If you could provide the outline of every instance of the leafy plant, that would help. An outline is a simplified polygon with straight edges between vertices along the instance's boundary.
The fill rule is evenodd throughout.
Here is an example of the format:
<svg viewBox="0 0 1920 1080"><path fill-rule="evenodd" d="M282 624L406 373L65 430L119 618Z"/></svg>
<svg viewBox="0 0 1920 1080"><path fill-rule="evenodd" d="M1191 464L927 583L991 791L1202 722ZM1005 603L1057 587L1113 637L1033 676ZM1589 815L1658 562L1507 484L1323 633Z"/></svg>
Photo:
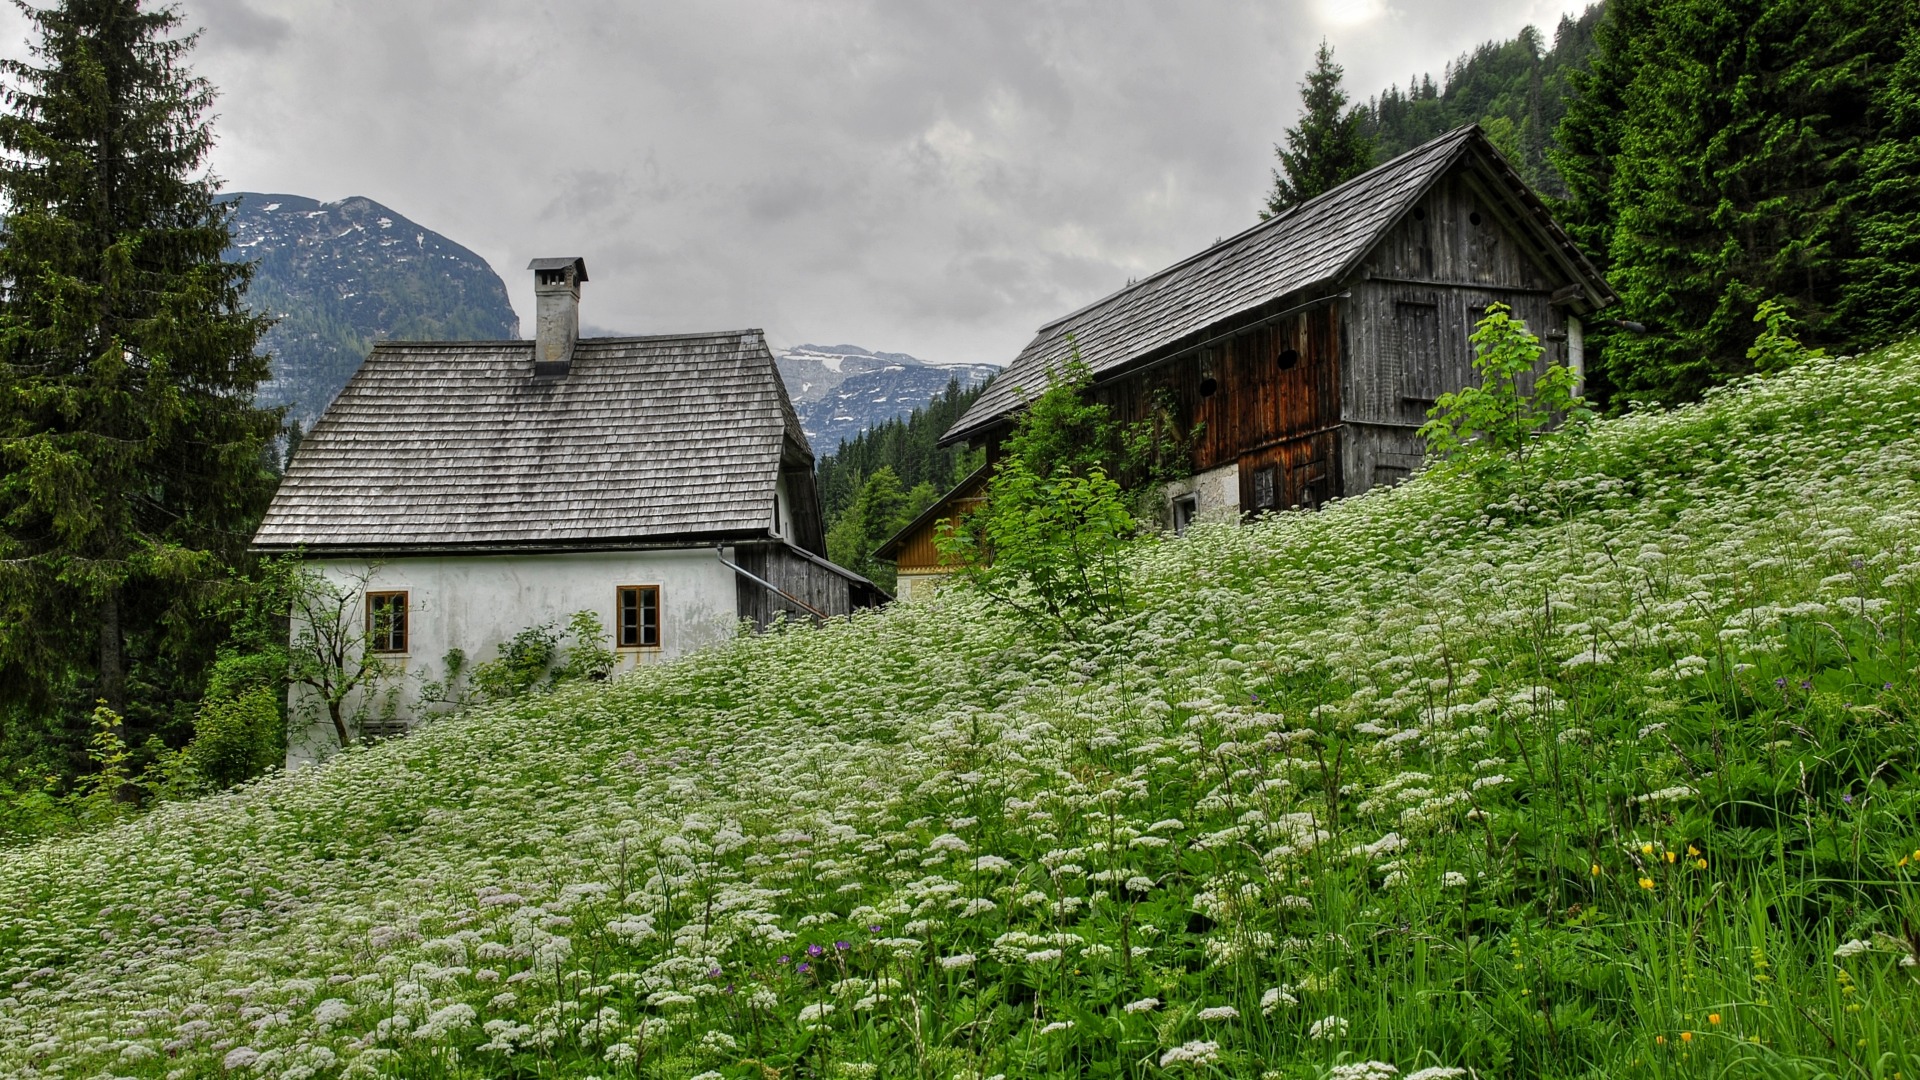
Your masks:
<svg viewBox="0 0 1920 1080"><path fill-rule="evenodd" d="M1557 363L1538 368L1544 348L1523 323L1511 317L1511 308L1497 302L1489 307L1470 339L1475 352L1473 365L1482 382L1440 395L1419 433L1433 456L1449 459L1469 472L1489 491L1511 485L1526 487L1529 456L1541 431L1556 422L1584 423L1591 415L1574 392L1575 378L1571 370ZM1522 391L1522 380L1532 375L1530 389Z"/></svg>
<svg viewBox="0 0 1920 1080"><path fill-rule="evenodd" d="M1764 328L1755 343L1746 354L1756 372L1773 373L1826 355L1824 351L1803 346L1793 333L1797 323L1781 300L1769 299L1760 304L1753 321L1764 324Z"/></svg>
<svg viewBox="0 0 1920 1080"><path fill-rule="evenodd" d="M1030 401L991 476L982 506L940 534L937 543L943 555L961 566L964 580L1036 623L1076 638L1089 618L1110 620L1120 613L1124 596L1120 554L1136 527L1126 494L1106 469L1122 434L1104 406L1088 399L1092 373L1076 354L1061 375L1049 374L1048 389Z"/></svg>
<svg viewBox="0 0 1920 1080"><path fill-rule="evenodd" d="M487 699L497 699L517 697L545 684L558 651L559 635L551 621L519 630L511 640L499 646L497 658L478 665L473 671L472 680L475 689Z"/></svg>
<svg viewBox="0 0 1920 1080"><path fill-rule="evenodd" d="M204 701L195 716L195 736L185 749L185 758L198 778L215 789L229 787L278 767L284 759L284 721L281 710L281 696L275 684L262 684L235 695Z"/></svg>
<svg viewBox="0 0 1920 1080"><path fill-rule="evenodd" d="M569 619L566 634L568 644L564 653L564 662L554 675L555 682L582 679L596 681L605 680L617 666L617 656L607 645L610 639L597 614L589 609L575 612Z"/></svg>

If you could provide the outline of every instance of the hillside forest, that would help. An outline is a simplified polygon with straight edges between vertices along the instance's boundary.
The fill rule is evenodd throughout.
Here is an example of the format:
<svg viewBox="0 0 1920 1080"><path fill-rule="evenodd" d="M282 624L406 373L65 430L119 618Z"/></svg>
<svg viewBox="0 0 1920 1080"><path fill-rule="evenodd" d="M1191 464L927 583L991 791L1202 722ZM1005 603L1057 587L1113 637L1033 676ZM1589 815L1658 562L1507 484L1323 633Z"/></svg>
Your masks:
<svg viewBox="0 0 1920 1080"><path fill-rule="evenodd" d="M1359 102L1325 41L1294 102L1275 102L1273 188L1247 194L1251 213L1278 216L1446 127L1479 122L1620 295L1589 327L1585 398L1569 368L1539 365L1540 340L1496 303L1473 328L1475 383L1441 395L1421 431L1433 454L1408 482L1310 510L1159 532L1139 510L1172 460L1111 420L1075 366L1029 400L973 511L941 539L958 572L928 598L747 635L616 680L595 619L530 630L474 664L471 694L404 738L361 739L320 767L283 771L289 683L313 676L287 644L301 565L247 550L280 475L287 415L259 404L267 330L207 161L216 117L179 9L133 0L62 0L26 12L31 49L0 70L0 732L0 1073L28 1077L646 1077L664 1080L1234 1076L1303 1080L1692 1076L1888 1080L1920 1075L1920 443L1920 13L1909 0L1607 0L1543 34L1531 28ZM873 549L983 460L937 440L981 393L955 382L923 409L844 442L817 465L833 558L888 584Z"/></svg>

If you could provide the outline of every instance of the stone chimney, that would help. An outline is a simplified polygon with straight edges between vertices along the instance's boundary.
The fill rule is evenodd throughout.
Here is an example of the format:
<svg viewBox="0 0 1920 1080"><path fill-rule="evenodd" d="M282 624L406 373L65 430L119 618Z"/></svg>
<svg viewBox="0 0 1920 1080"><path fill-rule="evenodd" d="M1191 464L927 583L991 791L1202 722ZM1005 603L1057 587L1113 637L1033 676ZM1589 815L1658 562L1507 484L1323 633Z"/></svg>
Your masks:
<svg viewBox="0 0 1920 1080"><path fill-rule="evenodd" d="M535 378L559 378L568 374L575 344L579 336L579 285L587 280L584 259L579 257L534 258L527 267L535 272L535 293L536 299L534 371Z"/></svg>

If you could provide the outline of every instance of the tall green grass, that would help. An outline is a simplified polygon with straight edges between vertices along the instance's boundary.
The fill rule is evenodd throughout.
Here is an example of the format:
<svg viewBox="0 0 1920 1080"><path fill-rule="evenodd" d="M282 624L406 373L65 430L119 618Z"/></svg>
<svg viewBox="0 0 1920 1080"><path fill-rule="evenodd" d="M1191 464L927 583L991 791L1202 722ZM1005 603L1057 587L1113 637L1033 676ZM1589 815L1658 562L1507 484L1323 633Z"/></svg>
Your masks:
<svg viewBox="0 0 1920 1080"><path fill-rule="evenodd" d="M399 740L93 835L0 854L0 1070L19 1076L1088 1077L1920 1077L1920 785L1920 347L1913 344L1739 384L1692 408L1634 414L1546 452L1544 487L1487 505L1476 487L1438 474L1325 509L1140 544L1131 556L1130 614L1076 644L1049 640L963 590L845 622L751 638L623 681L475 710Z"/></svg>

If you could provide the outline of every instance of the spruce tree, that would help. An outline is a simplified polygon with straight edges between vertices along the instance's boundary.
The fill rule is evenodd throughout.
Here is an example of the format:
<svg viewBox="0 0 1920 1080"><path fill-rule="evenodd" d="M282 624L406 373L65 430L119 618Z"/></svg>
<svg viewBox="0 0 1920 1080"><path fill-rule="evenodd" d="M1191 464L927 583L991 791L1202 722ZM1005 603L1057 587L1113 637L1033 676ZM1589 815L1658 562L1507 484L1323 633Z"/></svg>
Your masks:
<svg viewBox="0 0 1920 1080"><path fill-rule="evenodd" d="M1864 153L1861 182L1850 209L1856 213L1857 250L1848 265L1837 309L1838 316L1861 343L1877 343L1920 330L1920 25L1907 32L1901 58L1892 71L1875 105L1875 119L1881 128L1881 138Z"/></svg>
<svg viewBox="0 0 1920 1080"><path fill-rule="evenodd" d="M220 635L202 625L203 608L240 561L273 484L269 455L278 417L251 404L267 363L254 350L266 323L242 306L248 266L223 260L229 209L214 203L215 181L203 168L213 139L206 119L213 89L184 66L196 35L181 33L177 8L144 9L139 0L64 0L45 11L20 4L38 36L28 60L4 62L6 109L0 120L0 562L0 718L66 717L44 735L67 740L96 697L127 718L129 742L182 722Z"/></svg>
<svg viewBox="0 0 1920 1080"><path fill-rule="evenodd" d="M1285 146L1274 146L1281 168L1273 171L1273 186L1260 217L1264 220L1318 196L1372 167L1374 146L1365 129L1366 117L1361 109L1347 109L1348 98L1341 84L1344 68L1334 63L1332 50L1323 39L1317 51L1315 65L1301 86L1304 110L1297 126L1285 130Z"/></svg>
<svg viewBox="0 0 1920 1080"><path fill-rule="evenodd" d="M1777 301L1816 344L1863 345L1834 315L1860 242L1853 195L1861 185L1861 163L1886 136L1873 108L1899 55L1901 33L1915 22L1910 0L1614 0L1598 33L1599 52L1561 129L1559 160L1571 194L1568 218L1575 236L1599 257L1622 302L1619 316L1648 326L1647 334L1613 334L1599 342L1593 391L1664 400L1689 399L1720 380L1752 370L1748 353L1759 331L1753 315L1765 301Z"/></svg>

